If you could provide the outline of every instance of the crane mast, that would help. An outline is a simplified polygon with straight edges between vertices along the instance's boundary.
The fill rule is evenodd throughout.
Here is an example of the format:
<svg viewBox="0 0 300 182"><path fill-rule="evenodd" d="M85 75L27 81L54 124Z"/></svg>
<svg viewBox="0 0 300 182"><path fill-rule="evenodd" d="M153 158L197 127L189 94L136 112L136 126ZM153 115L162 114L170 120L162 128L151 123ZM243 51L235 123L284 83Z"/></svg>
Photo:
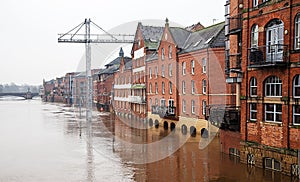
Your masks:
<svg viewBox="0 0 300 182"><path fill-rule="evenodd" d="M133 43L133 41L134 35L126 34L111 34L106 31L96 24L89 19L85 19L85 21L74 28L72 29L68 32L64 34L59 34L58 42L61 43L85 43L86 68L86 75L85 73L86 81L86 100L85 98L86 104L86 121L91 123L92 119L92 105L93 95L92 85L91 62L91 43ZM105 34L91 34L91 24L95 26L96 28L101 30ZM83 34L79 34L79 33L83 26L84 28L85 26L85 33Z"/></svg>

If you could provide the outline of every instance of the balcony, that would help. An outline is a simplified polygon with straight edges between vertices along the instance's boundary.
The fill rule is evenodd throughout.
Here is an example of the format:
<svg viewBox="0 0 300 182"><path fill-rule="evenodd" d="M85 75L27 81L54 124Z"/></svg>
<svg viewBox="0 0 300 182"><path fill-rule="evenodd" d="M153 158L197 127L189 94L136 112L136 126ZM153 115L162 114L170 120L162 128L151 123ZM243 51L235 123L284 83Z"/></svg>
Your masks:
<svg viewBox="0 0 300 182"><path fill-rule="evenodd" d="M129 98L129 102L133 103L144 104L146 103L146 99L145 96L131 96L131 95L127 98Z"/></svg>
<svg viewBox="0 0 300 182"><path fill-rule="evenodd" d="M242 13L238 14L234 16L232 16L228 18L229 20L229 34L236 34L241 32L242 28L242 14L240 14Z"/></svg>
<svg viewBox="0 0 300 182"><path fill-rule="evenodd" d="M248 68L254 68L267 67L286 66L288 62L288 48L286 45L278 44L272 44L274 45L261 46L253 48L248 49L248 58L249 62L248 64Z"/></svg>
<svg viewBox="0 0 300 182"><path fill-rule="evenodd" d="M241 82L242 75L241 62L241 54L239 53L235 54L231 54L227 56L226 63L226 68L225 73L227 77L226 78L226 82L229 83L234 83Z"/></svg>
<svg viewBox="0 0 300 182"><path fill-rule="evenodd" d="M220 128L220 129L234 131L240 131L240 109L239 107L231 106L210 106L208 109L208 120L214 125Z"/></svg>
<svg viewBox="0 0 300 182"><path fill-rule="evenodd" d="M166 118L175 119L176 117L176 107L168 106L152 106L151 110L152 114L157 114L162 118Z"/></svg>

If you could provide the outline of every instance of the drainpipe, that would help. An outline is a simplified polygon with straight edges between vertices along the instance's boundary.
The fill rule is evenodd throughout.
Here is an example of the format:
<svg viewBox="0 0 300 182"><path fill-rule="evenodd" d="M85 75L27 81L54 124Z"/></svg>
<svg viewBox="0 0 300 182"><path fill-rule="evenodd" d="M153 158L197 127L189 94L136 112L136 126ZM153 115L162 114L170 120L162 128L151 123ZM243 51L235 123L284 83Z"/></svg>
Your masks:
<svg viewBox="0 0 300 182"><path fill-rule="evenodd" d="M247 98L248 94L248 73L247 69L248 63L248 51L247 49L246 56L246 65L245 70L246 74L245 78L246 84L246 93L245 97ZM249 21L249 3L248 1L247 14L247 36L246 43L247 41L247 46L246 48L250 47L249 46L249 34L248 32L250 24ZM248 139L247 121L248 115L248 105L246 101L246 107L245 105L246 110L246 114L245 129L245 141L249 140Z"/></svg>

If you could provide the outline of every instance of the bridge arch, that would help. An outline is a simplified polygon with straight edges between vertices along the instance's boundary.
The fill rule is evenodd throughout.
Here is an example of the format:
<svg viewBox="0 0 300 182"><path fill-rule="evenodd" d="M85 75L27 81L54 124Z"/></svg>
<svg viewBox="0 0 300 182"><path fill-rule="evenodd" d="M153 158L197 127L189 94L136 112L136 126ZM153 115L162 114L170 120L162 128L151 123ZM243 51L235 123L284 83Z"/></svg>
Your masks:
<svg viewBox="0 0 300 182"><path fill-rule="evenodd" d="M165 130L168 130L168 122L166 121L164 121L163 126Z"/></svg>
<svg viewBox="0 0 300 182"><path fill-rule="evenodd" d="M155 127L155 128L159 128L159 121L156 119L154 123Z"/></svg>
<svg viewBox="0 0 300 182"><path fill-rule="evenodd" d="M181 131L183 135L186 135L187 133L187 126L183 124L181 127Z"/></svg>
<svg viewBox="0 0 300 182"><path fill-rule="evenodd" d="M173 121L170 126L172 132L174 129L175 131L176 125Z"/></svg>
<svg viewBox="0 0 300 182"><path fill-rule="evenodd" d="M191 126L190 129L190 134L192 137L196 137L196 133L197 131L195 127L193 126Z"/></svg>
<svg viewBox="0 0 300 182"><path fill-rule="evenodd" d="M206 128L202 128L200 134L201 132L201 137L204 138L208 138L208 130Z"/></svg>

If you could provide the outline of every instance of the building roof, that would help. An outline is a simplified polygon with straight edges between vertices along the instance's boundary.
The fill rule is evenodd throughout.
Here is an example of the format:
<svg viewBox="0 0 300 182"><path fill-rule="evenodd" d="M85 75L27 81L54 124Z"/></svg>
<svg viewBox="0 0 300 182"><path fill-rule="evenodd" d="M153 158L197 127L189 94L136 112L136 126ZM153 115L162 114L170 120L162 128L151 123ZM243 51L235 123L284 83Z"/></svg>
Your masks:
<svg viewBox="0 0 300 182"><path fill-rule="evenodd" d="M149 26L145 26L140 23L138 24L141 26L141 30L143 38L145 43L145 47L148 47L148 49L157 49L159 45L159 43L161 39L164 28L164 27Z"/></svg>
<svg viewBox="0 0 300 182"><path fill-rule="evenodd" d="M190 36L191 32L185 29L178 27L170 27L170 31L175 42L179 48L183 48L184 44L188 38Z"/></svg>
<svg viewBox="0 0 300 182"><path fill-rule="evenodd" d="M224 26L224 22L217 24L211 26L192 33L190 35L186 41L181 52L179 53L183 53L190 52L205 48L212 47L224 47L225 45L225 39Z"/></svg>

